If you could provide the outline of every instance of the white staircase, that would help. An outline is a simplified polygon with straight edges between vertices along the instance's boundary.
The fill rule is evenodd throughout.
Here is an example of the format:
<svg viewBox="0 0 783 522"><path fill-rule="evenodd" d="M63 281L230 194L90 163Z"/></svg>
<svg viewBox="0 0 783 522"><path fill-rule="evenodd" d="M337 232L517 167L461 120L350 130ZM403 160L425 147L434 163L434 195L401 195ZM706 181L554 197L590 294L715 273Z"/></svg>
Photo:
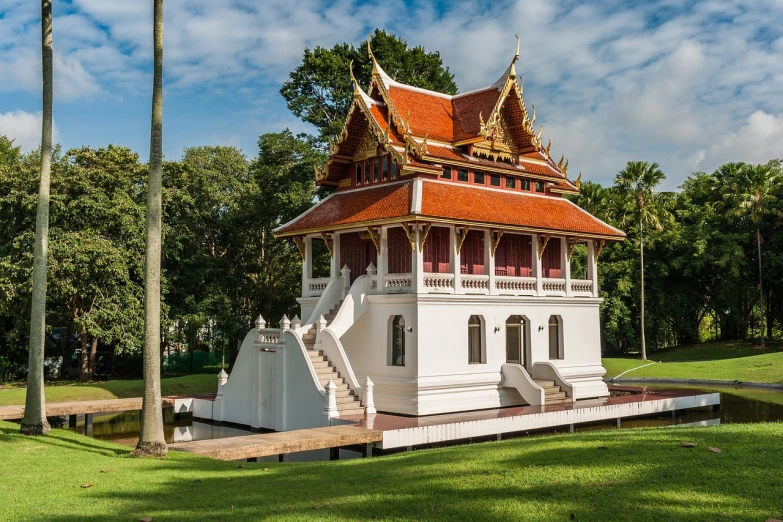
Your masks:
<svg viewBox="0 0 783 522"><path fill-rule="evenodd" d="M533 380L537 385L544 389L545 393L545 405L564 403L571 402L570 398L568 398L565 392L561 390L561 387L556 384L555 381L547 380Z"/></svg>
<svg viewBox="0 0 783 522"><path fill-rule="evenodd" d="M355 415L363 415L365 411L358 396L349 388L348 384L324 354L322 350L316 350L317 329L314 324L306 333L301 336L320 384L325 387L330 380L334 382L336 389L336 395L337 407L340 417ZM342 304L342 299L324 317L330 324Z"/></svg>

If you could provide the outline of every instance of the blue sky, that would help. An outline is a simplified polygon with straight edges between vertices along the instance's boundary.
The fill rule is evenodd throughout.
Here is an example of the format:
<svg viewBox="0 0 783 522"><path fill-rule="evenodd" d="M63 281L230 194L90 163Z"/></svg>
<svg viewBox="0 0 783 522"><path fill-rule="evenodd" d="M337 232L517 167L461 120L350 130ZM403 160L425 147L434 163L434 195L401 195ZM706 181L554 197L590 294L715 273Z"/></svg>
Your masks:
<svg viewBox="0 0 783 522"><path fill-rule="evenodd" d="M297 0L168 0L165 7L164 152L170 160L180 157L183 147L207 144L232 144L254 157L258 134L290 128L296 132L311 130L288 112L278 90L307 47L328 46L345 41L360 43L376 26L395 32L413 44L440 51L462 92L490 84L504 71L514 53L516 32L523 40L518 70L523 75L526 103L536 105L538 123L544 124L544 139L552 138L554 155L566 154L573 172L582 171L585 179L608 183L629 159L658 161L669 178L666 188L675 188L693 170L711 170L726 161L764 162L783 153L783 0L621 1L522 0L509 2ZM55 94L55 139L66 146L121 144L134 148L145 160L148 153L151 73L151 1L54 0ZM0 133L11 136L28 151L40 140L40 12L36 1L0 0Z"/></svg>

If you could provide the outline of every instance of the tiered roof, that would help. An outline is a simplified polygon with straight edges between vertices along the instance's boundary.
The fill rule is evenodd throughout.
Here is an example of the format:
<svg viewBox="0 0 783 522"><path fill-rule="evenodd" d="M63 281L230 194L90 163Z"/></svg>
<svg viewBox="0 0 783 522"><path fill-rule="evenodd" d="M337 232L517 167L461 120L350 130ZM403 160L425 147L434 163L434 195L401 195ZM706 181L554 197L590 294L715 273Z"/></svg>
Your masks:
<svg viewBox="0 0 783 522"><path fill-rule="evenodd" d="M542 146L542 130L534 132L535 106L530 116L522 96L523 90L515 70L519 49L504 74L490 86L463 94L449 95L400 83L388 76L375 59L368 42L368 53L373 64L372 82L367 91L362 90L351 73L354 86L354 100L341 135L332 145L327 165L315 174L320 185L340 186L340 190L294 221L279 228L276 235L285 236L386 222L401 222L425 219L461 223L500 225L527 230L575 233L610 239L624 237L623 233L605 224L562 198L561 194L578 193L580 181L572 182L567 177L568 162L562 158L556 163L550 155L551 142ZM547 182L547 196L435 181L445 166L471 168ZM373 145L389 153L402 174L401 181L358 188L347 186L354 160L370 135Z"/></svg>

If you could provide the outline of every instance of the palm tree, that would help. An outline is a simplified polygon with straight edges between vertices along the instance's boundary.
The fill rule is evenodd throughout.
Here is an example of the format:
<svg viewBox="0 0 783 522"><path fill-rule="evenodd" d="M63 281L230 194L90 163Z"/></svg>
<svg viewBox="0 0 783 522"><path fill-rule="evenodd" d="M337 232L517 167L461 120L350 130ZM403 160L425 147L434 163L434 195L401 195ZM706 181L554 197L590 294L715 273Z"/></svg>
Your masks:
<svg viewBox="0 0 783 522"><path fill-rule="evenodd" d="M161 314L160 291L162 208L162 129L163 107L162 72L163 60L163 0L154 0L154 65L151 134L147 204L146 231L145 316L145 329L143 354L144 366L144 390L142 408L140 438L134 453L137 456L149 456L162 457L167 454L167 447L164 436L162 416L162 405L160 383L160 343L161 335L160 318Z"/></svg>
<svg viewBox="0 0 783 522"><path fill-rule="evenodd" d="M52 144L53 80L53 62L52 9L51 0L42 0L41 4L43 104L42 111L42 131L39 192L36 219L33 272L32 304L29 343L29 360L24 417L20 428L21 434L38 435L49 433L50 429L46 416L43 374L46 312L46 298L49 214L49 204Z"/></svg>
<svg viewBox="0 0 783 522"><path fill-rule="evenodd" d="M783 176L778 168L774 168L768 164L751 165L743 164L728 164L720 168L728 184L728 189L725 195L733 204L734 208L733 213L739 217L747 217L755 227L759 275L759 287L761 326L761 347L765 348L764 300L763 291L761 237L760 229L763 218L767 215L780 212L773 206L777 198L775 191L783 181Z"/></svg>
<svg viewBox="0 0 783 522"><path fill-rule="evenodd" d="M645 224L656 230L662 230L663 226L661 222L664 217L669 218L667 207L671 199L668 194L655 193L655 189L665 177L658 164L641 161L632 161L627 163L626 167L617 174L614 181L619 195L622 208L626 209L626 214L620 217L623 224L627 224L631 216L639 226L641 297L640 301L641 321L641 344L642 360L646 360L645 319L644 249L644 228Z"/></svg>
<svg viewBox="0 0 783 522"><path fill-rule="evenodd" d="M609 190L597 183L587 181L582 183L575 201L576 204L591 214L606 221L610 218L610 197Z"/></svg>

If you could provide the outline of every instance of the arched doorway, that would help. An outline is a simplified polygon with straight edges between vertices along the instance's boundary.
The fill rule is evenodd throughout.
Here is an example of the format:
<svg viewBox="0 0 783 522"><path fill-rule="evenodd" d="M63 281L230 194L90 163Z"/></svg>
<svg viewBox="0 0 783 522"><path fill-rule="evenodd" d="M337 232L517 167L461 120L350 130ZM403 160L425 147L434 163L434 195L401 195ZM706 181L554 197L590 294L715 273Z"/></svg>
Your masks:
<svg viewBox="0 0 783 522"><path fill-rule="evenodd" d="M526 317L518 315L511 315L506 321L506 362L518 364L527 367L527 358L526 354L527 350L528 327Z"/></svg>

